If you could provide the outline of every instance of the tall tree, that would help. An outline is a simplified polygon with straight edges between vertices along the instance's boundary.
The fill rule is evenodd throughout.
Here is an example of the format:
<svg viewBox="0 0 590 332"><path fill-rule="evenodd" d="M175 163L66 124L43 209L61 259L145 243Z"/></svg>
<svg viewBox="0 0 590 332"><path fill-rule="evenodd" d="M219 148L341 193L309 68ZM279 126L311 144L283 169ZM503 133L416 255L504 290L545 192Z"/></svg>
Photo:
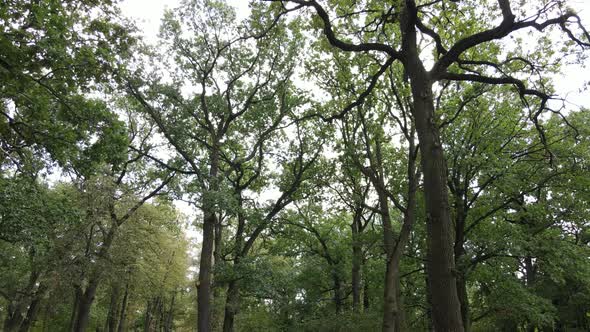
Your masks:
<svg viewBox="0 0 590 332"><path fill-rule="evenodd" d="M263 157L259 151L272 133L280 127L285 125L284 121L298 103L292 96L289 78L293 71L293 58L283 54L294 54L297 35L289 35L284 28L277 27L272 33L260 34L260 24L269 21L272 17L261 17L257 20L241 23L237 21L233 8L221 1L187 1L179 9L167 13L162 26L162 41L167 53L162 55L162 59L173 61L169 67L176 69L170 73L172 82L168 82L158 73L143 86L138 80L130 79L127 85L128 91L138 102L143 110L157 126L159 131L177 154L175 159L167 161L151 156L166 167L187 175L197 189L193 196L203 214L202 228L203 239L199 262L198 305L198 331L209 331L211 327L211 309L215 229L220 223L219 216L222 212L223 191L225 187L222 171L231 169L231 165L238 166L249 163ZM233 151L238 142L252 142L242 154L239 150Z"/></svg>
<svg viewBox="0 0 590 332"><path fill-rule="evenodd" d="M566 10L564 1L557 0L514 13L510 0L489 1L477 4L489 10L476 11L474 5L461 2L434 1L422 4L413 0L392 3L379 1L357 2L340 1L331 4L330 10L318 0L269 0L277 4L273 8L281 15L303 8L310 8L316 13L315 17L329 43L344 52L369 52L382 59L380 68L376 71L356 100L348 107L334 115L320 115L325 118L341 117L356 104L362 103L381 75L396 61L402 64L404 72L410 82L413 100L412 110L419 140L424 181L428 231L428 270L432 301L434 326L437 331L464 331L457 293L453 250L450 207L448 199L447 176L443 147L438 126L433 90L435 83L442 81L468 81L496 85L512 85L525 103L530 96L536 98L536 102L530 102L532 120L538 127L543 138L540 114L547 109L550 96L541 82L521 79L505 74L503 68L519 63L525 63L536 71L541 69L530 56L508 57L504 62L478 57L478 50L494 45L506 37L519 31L534 29L541 31L554 27L560 28L573 42L582 47L590 46L590 36L581 25L579 17L571 10ZM431 40L435 46L433 57L429 57L419 44L423 40ZM468 14L467 19L458 17L456 13L462 13L461 8ZM427 60L433 64L430 70L426 69ZM499 21L496 25L483 23ZM448 22L456 28L449 30Z"/></svg>

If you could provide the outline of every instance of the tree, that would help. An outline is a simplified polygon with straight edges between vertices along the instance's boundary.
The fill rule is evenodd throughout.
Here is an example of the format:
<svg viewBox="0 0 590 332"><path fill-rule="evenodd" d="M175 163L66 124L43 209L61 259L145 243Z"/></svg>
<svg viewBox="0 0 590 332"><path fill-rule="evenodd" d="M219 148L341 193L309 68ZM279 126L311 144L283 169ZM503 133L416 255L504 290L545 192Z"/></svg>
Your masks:
<svg viewBox="0 0 590 332"><path fill-rule="evenodd" d="M298 35L287 35L285 28L259 37L259 21L237 23L235 13L227 4L217 1L192 1L185 4L176 11L167 13L162 28L162 34L169 56L162 58L173 60L177 66L175 72L171 73L172 82L166 82L161 75L145 82L144 87L140 79L130 79L127 85L128 92L138 101L140 108L153 122L177 155L174 159L167 161L151 156L166 167L188 176L194 191L190 192L203 214L203 240L199 262L198 321L199 331L208 331L211 327L211 308L213 269L213 254L216 237L215 229L220 230L220 215L224 210L222 193L225 186L222 172L235 170L239 173L241 167L253 167L256 175L257 164L262 160L265 143L277 130L285 127L288 117L301 102L294 95L289 79L293 70L292 58L281 53L291 54L295 51ZM277 203L277 208L289 202L283 199ZM186 88L194 91L187 96L182 93ZM244 142L253 142L247 146L239 146ZM250 183L246 180L246 187L239 190L248 189ZM261 17L262 22L271 18ZM185 31L191 31L187 39Z"/></svg>
<svg viewBox="0 0 590 332"><path fill-rule="evenodd" d="M503 69L515 63L525 63L532 71L540 70L531 57L523 56L509 57L503 62L478 57L478 51L497 42L518 31L529 29L543 30L558 26L574 42L583 48L590 45L581 39L590 40L590 36L582 27L578 16L571 10L564 9L564 2L557 0L530 10L524 9L515 14L509 0L499 0L495 3L487 2L482 5L489 8L487 19L482 19L472 5L453 2L435 1L423 4L410 0L397 3L340 1L332 4L330 12L317 0L270 0L278 6L273 6L280 16L307 6L316 12L315 20L322 28L325 36L331 45L345 52L371 52L381 59L382 64L369 81L367 87L351 105L362 103L381 75L396 61L402 64L405 75L410 81L413 100L412 110L420 145L422 170L424 175L425 197L428 221L428 269L432 300L434 328L438 331L463 331L460 304L457 294L447 182L447 176L443 147L437 122L433 91L434 83L442 81L461 81L478 82L494 85L513 85L522 100L527 102L527 97L537 98L536 102L530 104L531 119L543 135L539 115L548 108L549 94L541 82L520 79L503 73ZM431 40L435 45L432 68L428 71L425 66L426 55L419 42L424 39ZM455 18L455 10L461 8L467 9L469 26ZM325 118L341 117L353 107L348 107L333 116L321 115ZM487 25L482 22L492 22L496 17L501 21L496 25ZM334 11L338 17L335 22L330 16ZM570 29L572 25L579 29L575 32ZM449 20L455 29L449 29ZM296 7L287 7L290 2Z"/></svg>
<svg viewBox="0 0 590 332"><path fill-rule="evenodd" d="M3 83L0 93L0 121L1 155L0 164L4 170L12 168L36 174L43 166L57 162L60 166L69 167L75 166L80 171L90 172L93 167L103 162L117 162L121 156L121 150L125 148L121 133L121 125L102 101L87 95L108 87L104 84L112 82L115 71L124 70L125 61L137 40L131 36L131 28L124 22L117 19L117 10L110 1L89 2L85 1L54 1L32 2L15 0L1 3L0 8L0 27L2 35L0 42L0 79Z"/></svg>

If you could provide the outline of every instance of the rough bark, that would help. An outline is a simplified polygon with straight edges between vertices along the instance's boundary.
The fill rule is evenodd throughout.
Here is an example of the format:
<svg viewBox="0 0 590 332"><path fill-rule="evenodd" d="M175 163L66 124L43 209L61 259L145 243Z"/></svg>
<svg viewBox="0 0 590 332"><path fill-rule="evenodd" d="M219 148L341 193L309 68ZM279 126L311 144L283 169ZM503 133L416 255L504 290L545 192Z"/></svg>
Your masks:
<svg viewBox="0 0 590 332"><path fill-rule="evenodd" d="M396 274L399 274L399 269L398 262L395 261L392 254L394 250L393 238L393 233L388 200L384 193L378 191L379 199L379 203L383 225L384 240L387 264L386 269L384 291L383 317L382 326L382 331L389 332L400 331L399 328L401 324L399 312L400 310L397 295Z"/></svg>

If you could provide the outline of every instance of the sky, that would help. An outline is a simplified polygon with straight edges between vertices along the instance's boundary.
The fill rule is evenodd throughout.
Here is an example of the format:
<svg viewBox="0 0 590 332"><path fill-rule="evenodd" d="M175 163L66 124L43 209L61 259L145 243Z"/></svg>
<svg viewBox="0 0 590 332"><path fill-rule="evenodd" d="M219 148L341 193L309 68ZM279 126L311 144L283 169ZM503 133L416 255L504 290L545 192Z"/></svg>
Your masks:
<svg viewBox="0 0 590 332"><path fill-rule="evenodd" d="M176 7L180 2L180 0L122 0L121 7L124 15L135 19L138 26L148 41L156 41L161 18L165 9L170 9ZM590 63L582 69L580 66L571 66L563 68L563 75L554 79L554 84L559 95L567 98L569 105L577 109L588 102L587 93L579 90L589 85L590 77ZM590 27L590 0L571 0L567 3L575 10L588 27ZM248 13L248 0L226 0L231 4L236 7L238 16L245 17ZM537 0L527 0L530 1L539 1Z"/></svg>

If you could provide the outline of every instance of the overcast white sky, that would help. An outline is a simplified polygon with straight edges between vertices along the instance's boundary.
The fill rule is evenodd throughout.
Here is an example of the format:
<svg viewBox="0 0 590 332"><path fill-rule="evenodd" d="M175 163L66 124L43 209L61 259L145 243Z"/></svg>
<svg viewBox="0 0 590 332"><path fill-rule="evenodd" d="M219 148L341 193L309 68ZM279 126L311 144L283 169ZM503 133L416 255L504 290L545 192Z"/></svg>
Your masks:
<svg viewBox="0 0 590 332"><path fill-rule="evenodd" d="M175 8L180 2L180 0L122 0L121 7L124 15L135 19L138 25L148 40L156 40L162 15L166 8ZM555 80L555 84L558 94L563 97L567 96L568 101L574 105L589 107L588 102L588 94L579 90L587 86L590 79L590 65L583 68L577 65L564 68L564 76ZM590 27L590 0L569 0L570 7L574 8L586 25ZM238 15L243 17L248 14L248 0L228 0L228 2L236 7ZM537 0L527 0L530 1L539 1Z"/></svg>

